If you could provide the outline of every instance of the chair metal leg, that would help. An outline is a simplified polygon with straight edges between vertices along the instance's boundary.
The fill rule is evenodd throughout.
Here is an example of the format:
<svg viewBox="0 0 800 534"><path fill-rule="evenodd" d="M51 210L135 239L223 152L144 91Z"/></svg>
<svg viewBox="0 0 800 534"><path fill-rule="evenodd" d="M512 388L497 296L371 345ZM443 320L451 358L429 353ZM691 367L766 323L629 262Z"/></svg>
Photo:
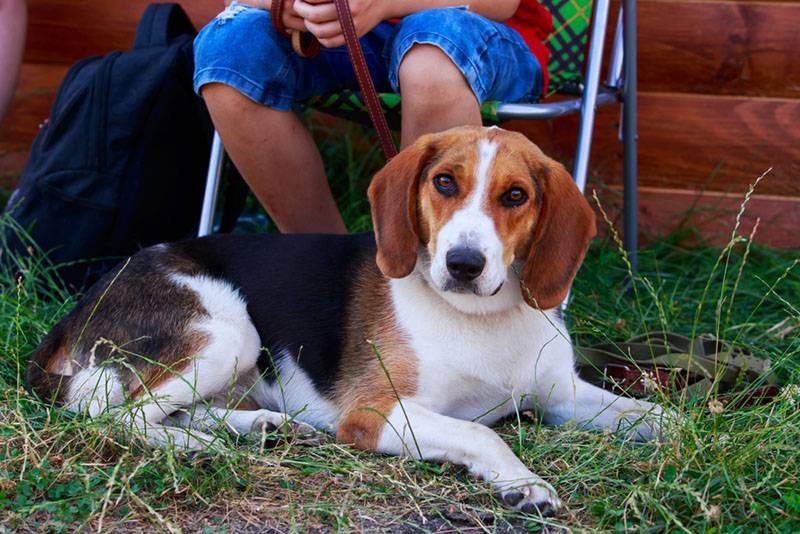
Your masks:
<svg viewBox="0 0 800 534"><path fill-rule="evenodd" d="M581 192L585 191L586 181L596 107L605 37L609 8L609 0L598 0L595 5L594 22L592 29L585 84L581 105L581 117L577 143L573 177Z"/></svg>
<svg viewBox="0 0 800 534"><path fill-rule="evenodd" d="M611 88L618 89L622 89L623 77L624 47L623 39L624 9L620 7L615 28L615 33L611 55L609 61L606 85Z"/></svg>
<svg viewBox="0 0 800 534"><path fill-rule="evenodd" d="M624 74L623 114L624 178L624 245L634 270L637 266L637 242L638 236L637 211L637 78L636 61L637 57L636 6L636 0L624 0Z"/></svg>
<svg viewBox="0 0 800 534"><path fill-rule="evenodd" d="M211 150L205 190L198 232L198 237L206 236L211 234L213 230L213 223L218 194L221 178L222 167L224 159L224 148L220 136L215 129Z"/></svg>
<svg viewBox="0 0 800 534"><path fill-rule="evenodd" d="M577 142L573 178L581 193L585 191L592 137L600 79L603 53L609 8L609 0L598 0L595 5L594 22L592 29L585 83L581 105L581 116ZM562 311L565 311L571 298L571 289L561 306Z"/></svg>

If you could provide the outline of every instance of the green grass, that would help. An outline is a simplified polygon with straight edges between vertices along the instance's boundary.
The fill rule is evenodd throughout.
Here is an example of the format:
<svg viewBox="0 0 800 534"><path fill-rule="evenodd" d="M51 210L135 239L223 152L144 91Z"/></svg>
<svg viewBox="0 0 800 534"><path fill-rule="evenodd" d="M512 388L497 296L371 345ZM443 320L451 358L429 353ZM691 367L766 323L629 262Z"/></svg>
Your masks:
<svg viewBox="0 0 800 534"><path fill-rule="evenodd" d="M108 420L85 420L43 404L23 391L21 377L29 354L48 330L76 301L59 290L51 267L36 257L25 259L26 277L16 280L7 273L0 277L0 525L8 529L46 531L98 530L232 532L273 528L279 531L431 531L451 528L478 531L542 530L544 523L582 531L691 532L796 532L800 530L800 468L797 457L800 425L800 329L782 336L770 328L783 322L783 328L800 323L800 270L797 252L780 252L739 241L727 249L702 247L686 250L680 246L682 235L651 243L640 251L640 271L632 278L614 241L595 243L576 281L568 321L577 345L624 339L648 329L668 329L686 334L710 332L770 359L781 383L781 396L766 404L711 414L706 407L711 398L675 403L683 417L659 444L636 444L620 440L619 436L543 426L527 414L497 429L526 464L554 485L565 503L565 511L551 522L505 510L483 483L470 479L462 468L362 453L326 438L313 442L277 435L238 438L221 433L222 451L191 455L133 445ZM380 164L380 154L355 131L325 144L333 186L351 229L361 230L369 227L368 209L362 195L370 172ZM370 155L357 158L365 147L373 149Z"/></svg>

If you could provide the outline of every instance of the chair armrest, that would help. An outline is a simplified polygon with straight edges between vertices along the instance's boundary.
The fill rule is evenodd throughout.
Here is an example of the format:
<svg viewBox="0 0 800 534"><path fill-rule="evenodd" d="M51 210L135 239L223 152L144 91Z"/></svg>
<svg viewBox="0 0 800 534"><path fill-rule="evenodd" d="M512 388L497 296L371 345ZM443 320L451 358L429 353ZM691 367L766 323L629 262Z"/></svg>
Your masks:
<svg viewBox="0 0 800 534"><path fill-rule="evenodd" d="M552 119L571 114L580 112L581 104L581 98L576 98L550 103L507 103L499 104L496 109L498 120L520 119L539 120ZM612 104L618 102L618 96L616 91L602 87L598 92L597 99L597 106L602 106Z"/></svg>

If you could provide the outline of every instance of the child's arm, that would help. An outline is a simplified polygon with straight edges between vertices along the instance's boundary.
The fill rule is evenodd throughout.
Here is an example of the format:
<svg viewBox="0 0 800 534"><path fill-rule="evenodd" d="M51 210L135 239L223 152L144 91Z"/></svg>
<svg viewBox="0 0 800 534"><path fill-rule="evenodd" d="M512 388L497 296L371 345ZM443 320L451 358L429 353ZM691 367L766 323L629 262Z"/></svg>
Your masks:
<svg viewBox="0 0 800 534"><path fill-rule="evenodd" d="M438 7L467 6L470 11L472 11L492 20L503 21L511 18L519 7L520 0L410 0L396 1L389 1L391 11L391 18L404 16L415 12Z"/></svg>
<svg viewBox="0 0 800 534"><path fill-rule="evenodd" d="M287 2L283 14L283 21L286 28L303 31L306 30L303 19L298 16L294 10L293 5L294 2ZM238 3L253 7L260 9L268 10L271 8L272 0L238 0ZM234 0L225 0L225 6L230 5Z"/></svg>
<svg viewBox="0 0 800 534"><path fill-rule="evenodd" d="M19 75L25 41L27 12L25 0L0 0L0 122L9 106L15 90Z"/></svg>

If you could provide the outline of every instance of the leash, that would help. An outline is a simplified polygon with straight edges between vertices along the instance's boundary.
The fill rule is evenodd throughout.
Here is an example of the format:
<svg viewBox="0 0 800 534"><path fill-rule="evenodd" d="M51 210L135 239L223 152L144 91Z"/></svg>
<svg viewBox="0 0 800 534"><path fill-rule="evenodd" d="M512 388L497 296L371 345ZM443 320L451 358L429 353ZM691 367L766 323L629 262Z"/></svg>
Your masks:
<svg viewBox="0 0 800 534"><path fill-rule="evenodd" d="M286 27L283 22L282 18L285 6L285 1L293 1L291 0L273 0L270 10L271 23L277 32L290 38L295 52L302 58L313 58L319 53L321 46L318 40L311 34L304 35L304 32L293 30Z"/></svg>
<svg viewBox="0 0 800 534"><path fill-rule="evenodd" d="M694 339L671 332L656 331L640 335L623 342L598 344L591 347L576 347L575 352L581 376L594 384L616 392L622 391L632 396L645 396L655 389L673 389L686 392L690 398L701 398L712 392L722 393L730 391L740 384L761 384L749 397L746 403L757 402L758 398L773 398L777 392L776 376L770 372L770 361L757 358L744 348L729 344L708 335L701 335Z"/></svg>
<svg viewBox="0 0 800 534"><path fill-rule="evenodd" d="M369 115L379 140L382 150L387 161L398 153L385 117L382 111L378 95L373 84L356 31L349 5L348 0L334 0L337 11L337 15L344 35L346 47L348 51L357 81ZM293 50L302 58L312 58L320 52L321 45L314 35L286 28L282 20L285 2L293 0L273 0L270 11L272 24L277 32L291 38Z"/></svg>

